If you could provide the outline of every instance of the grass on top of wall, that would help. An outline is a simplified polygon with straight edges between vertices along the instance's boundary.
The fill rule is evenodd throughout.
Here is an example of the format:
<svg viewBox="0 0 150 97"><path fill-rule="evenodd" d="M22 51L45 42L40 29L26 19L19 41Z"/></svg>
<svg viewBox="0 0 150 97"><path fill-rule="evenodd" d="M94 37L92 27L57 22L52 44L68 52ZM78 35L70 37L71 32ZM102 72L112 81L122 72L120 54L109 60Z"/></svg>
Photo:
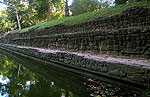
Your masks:
<svg viewBox="0 0 150 97"><path fill-rule="evenodd" d="M142 1L143 2L139 2L130 4L124 4L116 6L113 6L109 8L101 9L98 11L90 12L82 14L75 16L68 17L64 17L60 19L54 20L47 22L31 26L32 27L28 27L20 30L10 32L13 33L20 32L20 33L28 31L30 29L34 29L44 27L55 25L60 23L67 24L73 24L86 21L96 18L101 17L107 17L119 14L123 11L121 10L124 10L133 6L139 6L150 7L150 2Z"/></svg>

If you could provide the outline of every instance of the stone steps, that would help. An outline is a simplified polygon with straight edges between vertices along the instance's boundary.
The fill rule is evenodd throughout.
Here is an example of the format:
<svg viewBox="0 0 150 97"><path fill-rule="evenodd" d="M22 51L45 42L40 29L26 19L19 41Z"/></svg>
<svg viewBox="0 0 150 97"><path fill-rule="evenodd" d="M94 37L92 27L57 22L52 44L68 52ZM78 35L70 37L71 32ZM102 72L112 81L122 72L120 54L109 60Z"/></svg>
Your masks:
<svg viewBox="0 0 150 97"><path fill-rule="evenodd" d="M6 43L12 44L28 46L38 47L42 48L66 50L81 51L89 51L94 52L98 54L105 54L117 56L124 56L146 58L150 58L150 51L149 53L150 47L150 26L144 26L146 27L131 28L127 28L115 30L101 30L85 32L73 33L59 34L42 36L38 36L30 38L28 37L24 38L20 38L8 39L10 40Z"/></svg>
<svg viewBox="0 0 150 97"><path fill-rule="evenodd" d="M34 29L32 29L28 31L23 33L18 33L12 34L5 36L8 38L18 38L23 37L21 38L27 37L31 37L47 35L57 34L68 33L72 33L85 32L99 30L113 30L127 28L133 27L137 27L150 26L150 8L142 8L139 10L135 10L131 12L125 12L121 14L113 16L101 18L97 18L92 20L80 23L68 25L62 24L53 25L53 26Z"/></svg>

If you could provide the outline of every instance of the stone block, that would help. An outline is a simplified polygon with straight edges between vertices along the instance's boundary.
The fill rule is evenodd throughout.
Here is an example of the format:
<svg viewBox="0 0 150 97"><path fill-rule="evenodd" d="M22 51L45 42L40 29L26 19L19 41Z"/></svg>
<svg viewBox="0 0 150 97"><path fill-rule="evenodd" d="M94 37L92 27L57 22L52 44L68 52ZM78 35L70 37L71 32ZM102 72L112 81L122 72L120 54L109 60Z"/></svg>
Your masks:
<svg viewBox="0 0 150 97"><path fill-rule="evenodd" d="M127 65L122 65L121 70L127 74L128 75L139 74L143 74L147 73L147 70L143 69L139 67Z"/></svg>
<svg viewBox="0 0 150 97"><path fill-rule="evenodd" d="M100 71L105 73L109 71L109 68L107 67L102 67L101 66Z"/></svg>
<svg viewBox="0 0 150 97"><path fill-rule="evenodd" d="M127 76L127 78L133 81L140 82L145 82L145 79L141 76L143 75L138 74L138 75Z"/></svg>
<svg viewBox="0 0 150 97"><path fill-rule="evenodd" d="M109 70L108 74L111 75L117 76L120 77L125 77L126 75L124 72L119 69L115 69L117 70Z"/></svg>

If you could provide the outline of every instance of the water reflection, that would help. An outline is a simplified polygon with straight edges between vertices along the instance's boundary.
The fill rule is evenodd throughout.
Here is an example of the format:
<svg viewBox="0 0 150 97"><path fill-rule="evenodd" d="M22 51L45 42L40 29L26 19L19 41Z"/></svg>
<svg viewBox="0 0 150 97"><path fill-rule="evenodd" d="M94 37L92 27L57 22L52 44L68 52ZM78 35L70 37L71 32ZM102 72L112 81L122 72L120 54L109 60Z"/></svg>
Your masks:
<svg viewBox="0 0 150 97"><path fill-rule="evenodd" d="M8 83L9 83L9 79L7 77L6 79L2 76L4 75L0 75L0 91L1 89L0 94L0 97L8 97L8 93L3 94L3 92L1 92L1 91L5 89L4 85Z"/></svg>
<svg viewBox="0 0 150 97"><path fill-rule="evenodd" d="M35 62L29 59L16 55L0 50L0 93L1 97L30 97L90 97L140 97L148 97L150 94L150 89L145 90L137 88L133 89L124 87L122 87L104 82L100 80L92 79L84 77L79 76L74 74L63 71L60 69L49 66L47 66L51 64L46 64L39 62Z"/></svg>
<svg viewBox="0 0 150 97"><path fill-rule="evenodd" d="M44 97L88 97L89 93L83 85L77 81L76 81L74 77L68 74L63 73L55 70L47 70L42 66L38 65L38 63L35 63L29 60L22 60L22 59L10 54L6 56L6 52L2 52L1 50L0 59L0 97Z"/></svg>

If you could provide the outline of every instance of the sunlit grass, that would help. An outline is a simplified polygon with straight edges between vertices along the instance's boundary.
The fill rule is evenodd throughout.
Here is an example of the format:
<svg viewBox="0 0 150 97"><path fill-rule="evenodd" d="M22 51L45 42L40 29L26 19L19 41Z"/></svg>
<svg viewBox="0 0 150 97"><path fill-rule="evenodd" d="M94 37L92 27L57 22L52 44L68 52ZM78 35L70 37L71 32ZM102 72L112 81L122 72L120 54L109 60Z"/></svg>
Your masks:
<svg viewBox="0 0 150 97"><path fill-rule="evenodd" d="M60 19L54 20L47 22L35 25L34 25L30 27L15 31L11 32L12 33L21 32L19 33L24 32L25 32L32 28L33 29L44 27L55 25L60 23L67 24L73 24L86 21L96 18L101 17L107 17L119 14L123 11L121 10L124 10L133 6L139 6L150 7L150 2L143 1L141 2L129 4L125 4L116 6L109 7L111 8L102 9L98 11L90 12L75 16L68 17L64 17Z"/></svg>

